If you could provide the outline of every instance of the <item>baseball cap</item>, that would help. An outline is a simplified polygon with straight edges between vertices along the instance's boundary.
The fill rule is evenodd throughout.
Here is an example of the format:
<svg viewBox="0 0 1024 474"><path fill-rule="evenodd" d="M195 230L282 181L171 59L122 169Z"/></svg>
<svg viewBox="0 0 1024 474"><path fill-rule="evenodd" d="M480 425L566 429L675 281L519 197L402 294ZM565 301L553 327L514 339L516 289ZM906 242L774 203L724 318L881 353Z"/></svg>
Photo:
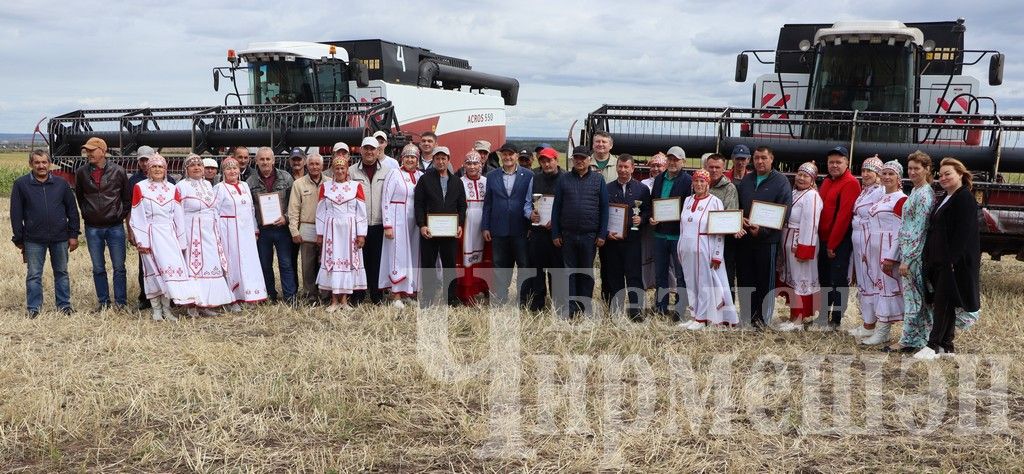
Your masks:
<svg viewBox="0 0 1024 474"><path fill-rule="evenodd" d="M371 136L371 137L364 137L361 143L361 147L369 147L376 148L380 145L379 144L377 140Z"/></svg>
<svg viewBox="0 0 1024 474"><path fill-rule="evenodd" d="M527 157L531 157L531 153L527 150L523 150L519 151L519 157L522 158Z"/></svg>
<svg viewBox="0 0 1024 474"><path fill-rule="evenodd" d="M332 153L336 153L340 150L344 150L347 152L351 151L349 147L346 143L342 142L338 142L334 144L332 149Z"/></svg>
<svg viewBox="0 0 1024 474"><path fill-rule="evenodd" d="M435 147L432 153L431 157L433 157L439 154L446 154L444 155L451 157L450 152L448 148L444 146L439 146Z"/></svg>
<svg viewBox="0 0 1024 474"><path fill-rule="evenodd" d="M306 154L305 153L302 149L298 148L293 148L290 155L292 158L299 157L305 158Z"/></svg>
<svg viewBox="0 0 1024 474"><path fill-rule="evenodd" d="M90 151L98 148L106 152L108 148L106 142L102 139L97 137L89 138L85 144L80 147Z"/></svg>
<svg viewBox="0 0 1024 474"><path fill-rule="evenodd" d="M842 156L847 157L849 156L848 150L845 147L841 146L836 146L828 151L827 156L838 154Z"/></svg>
<svg viewBox="0 0 1024 474"><path fill-rule="evenodd" d="M205 168L209 167L218 168L218 164L216 160L212 158L204 158L202 161L204 169Z"/></svg>
<svg viewBox="0 0 1024 474"><path fill-rule="evenodd" d="M388 138L387 134L383 131L377 131L373 133L372 137L375 139L382 139L387 142Z"/></svg>
<svg viewBox="0 0 1024 474"><path fill-rule="evenodd" d="M685 151L681 147L677 146L673 146L666 152L666 156L670 159L674 158L677 159L685 159L686 157Z"/></svg>
<svg viewBox="0 0 1024 474"><path fill-rule="evenodd" d="M491 144L489 141L481 140L477 140L473 146L473 150L478 151L485 151L490 153L491 149Z"/></svg>
<svg viewBox="0 0 1024 474"><path fill-rule="evenodd" d="M573 148L572 157L580 156L589 157L591 153L590 148L580 145L582 146L577 146Z"/></svg>
<svg viewBox="0 0 1024 474"><path fill-rule="evenodd" d="M500 152L507 152L518 153L518 151L515 146L514 146L510 143L505 143L497 150Z"/></svg>
<svg viewBox="0 0 1024 474"><path fill-rule="evenodd" d="M148 146L140 146L137 151L137 156L139 160L144 159L148 159L152 157L156 152L152 147Z"/></svg>
<svg viewBox="0 0 1024 474"><path fill-rule="evenodd" d="M749 148L745 145L741 144L737 144L733 149L731 155L733 159L737 158L750 159L751 155Z"/></svg>
<svg viewBox="0 0 1024 474"><path fill-rule="evenodd" d="M535 147L534 152L538 152L546 148L553 148L550 144L546 143L540 143Z"/></svg>
<svg viewBox="0 0 1024 474"><path fill-rule="evenodd" d="M554 160L558 158L558 154L557 151L550 147L542 148L538 153L539 158L545 158Z"/></svg>

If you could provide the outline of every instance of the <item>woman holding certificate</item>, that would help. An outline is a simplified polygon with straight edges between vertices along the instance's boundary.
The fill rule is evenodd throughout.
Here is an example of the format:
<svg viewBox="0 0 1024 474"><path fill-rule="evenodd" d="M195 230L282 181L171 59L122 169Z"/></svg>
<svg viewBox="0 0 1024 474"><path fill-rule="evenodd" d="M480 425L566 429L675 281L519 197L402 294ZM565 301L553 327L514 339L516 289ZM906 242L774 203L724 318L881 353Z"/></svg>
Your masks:
<svg viewBox="0 0 1024 474"><path fill-rule="evenodd" d="M871 222L870 209L885 193L880 183L879 176L883 163L876 155L865 160L861 166L861 192L854 204L852 222L851 221L853 250L852 257L853 269L852 273L858 289L858 297L863 319L863 325L849 331L855 338L866 338L873 335L875 326L873 315L863 314L866 303L870 305L869 298L876 293L871 275L880 273L880 269L873 271L881 265L880 261L869 258L868 240L871 232Z"/></svg>
<svg viewBox="0 0 1024 474"><path fill-rule="evenodd" d="M710 175L706 170L698 169L692 175L692 193L684 202L680 219L677 251L687 285L686 289L689 305L688 310L693 314L693 320L679 325L687 329L699 330L711 325L730 327L739 323L733 302L725 267L723 263L724 235L708 235L708 222L712 212L724 210L722 201L709 193Z"/></svg>
<svg viewBox="0 0 1024 474"><path fill-rule="evenodd" d="M174 186L166 181L166 160L158 154L154 154L149 160L148 178L134 185L130 223L139 253L142 257L145 274L144 286L152 307L152 320L177 320L171 312L171 300L180 305L197 304L199 290L196 282L187 271L182 251L187 246L182 209Z"/></svg>
<svg viewBox="0 0 1024 474"><path fill-rule="evenodd" d="M419 150L413 143L402 148L401 169L389 171L385 179L382 197L382 217L385 235L378 286L390 289L393 307L404 308L403 298L412 298L419 290L420 275L418 270L419 258L419 234L416 225L413 198L414 189L423 172L418 169Z"/></svg>
<svg viewBox="0 0 1024 474"><path fill-rule="evenodd" d="M256 238L258 234L255 218L255 209L248 184L240 180L241 172L238 160L229 157L224 159L221 165L224 180L215 186L214 209L218 212L220 232L223 247L227 260L225 276L234 301L228 309L233 312L241 311L238 302L255 303L268 299L259 259L252 258L257 252Z"/></svg>
<svg viewBox="0 0 1024 474"><path fill-rule="evenodd" d="M903 301L901 280L898 273L899 251L899 234L902 223L902 208L908 197L902 192L901 178L903 173L903 167L897 160L891 160L882 166L880 176L885 193L869 209L870 221L868 225L870 232L867 249L867 259L875 265L868 267L872 292L861 299L861 312L866 324L871 323L877 326L871 337L861 340L861 344L874 345L888 343L891 324L903 320Z"/></svg>
<svg viewBox="0 0 1024 474"><path fill-rule="evenodd" d="M320 270L316 281L320 289L331 292L332 302L326 311L334 312L340 309L352 309L348 304L348 298L354 290L366 290L367 284L362 252L368 228L367 215L364 192L361 184L349 180L349 161L344 158L335 158L332 164L333 172L333 181L322 184L320 188L320 201L317 207L316 220L317 242L323 245Z"/></svg>
<svg viewBox="0 0 1024 474"><path fill-rule="evenodd" d="M799 166L794 179L795 188L792 192L792 202L787 225L783 230L783 240L778 271L778 287L789 290L781 292L790 306L790 320L777 328L782 331L804 330L803 322L813 316L818 305L819 285L817 262L818 231L823 203L816 188L817 168L814 162L807 162ZM791 298L794 294L797 298L796 305Z"/></svg>
<svg viewBox="0 0 1024 474"><path fill-rule="evenodd" d="M184 213L184 229L187 245L186 251L187 269L191 277L199 282L199 299L195 307L189 307L189 315L198 316L201 311L204 316L213 316L217 314L211 308L233 303L234 298L227 286L224 269L227 265L227 259L224 253L219 225L219 217L215 207L215 195L213 187L204 177L204 168L202 158L195 154L190 154L185 161L186 178L177 183L176 192Z"/></svg>

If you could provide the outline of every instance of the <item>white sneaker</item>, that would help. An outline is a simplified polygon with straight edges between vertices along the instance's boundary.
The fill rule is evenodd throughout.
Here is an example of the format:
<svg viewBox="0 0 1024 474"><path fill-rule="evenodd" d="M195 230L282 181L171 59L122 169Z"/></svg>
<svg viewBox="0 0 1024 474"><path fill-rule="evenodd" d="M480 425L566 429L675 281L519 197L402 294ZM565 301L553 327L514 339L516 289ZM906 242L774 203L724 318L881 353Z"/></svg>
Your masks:
<svg viewBox="0 0 1024 474"><path fill-rule="evenodd" d="M783 332L788 332L796 330L796 325L793 323L788 321L777 325L776 330Z"/></svg>
<svg viewBox="0 0 1024 474"><path fill-rule="evenodd" d="M237 313L242 311L242 310L241 306L237 303L233 303L227 307L229 312Z"/></svg>
<svg viewBox="0 0 1024 474"><path fill-rule="evenodd" d="M877 345L889 342L891 325L890 323L879 322L872 336L864 339L860 343L863 345Z"/></svg>
<svg viewBox="0 0 1024 474"><path fill-rule="evenodd" d="M913 358L921 360L932 361L939 359L940 355L933 350L929 347L926 346L912 356Z"/></svg>
<svg viewBox="0 0 1024 474"><path fill-rule="evenodd" d="M861 339L872 337L876 331L873 329L867 329L862 326L858 326L858 327L848 330L848 333L854 337L854 338Z"/></svg>
<svg viewBox="0 0 1024 474"><path fill-rule="evenodd" d="M152 307L152 320L155 321L164 321L162 307L158 305Z"/></svg>
<svg viewBox="0 0 1024 474"><path fill-rule="evenodd" d="M944 348L940 348L938 352L938 356L941 358L946 358L950 359L955 358L955 352L947 352Z"/></svg>
<svg viewBox="0 0 1024 474"><path fill-rule="evenodd" d="M710 327L709 326L703 323L697 322L698 321L694 321L687 328L688 330L695 331L699 331L706 330Z"/></svg>
<svg viewBox="0 0 1024 474"><path fill-rule="evenodd" d="M402 309L406 307L406 304L400 299L396 299L392 301L392 306L399 309Z"/></svg>
<svg viewBox="0 0 1024 474"><path fill-rule="evenodd" d="M178 321L178 319L174 314L169 311L165 311L164 315L164 319L168 321Z"/></svg>

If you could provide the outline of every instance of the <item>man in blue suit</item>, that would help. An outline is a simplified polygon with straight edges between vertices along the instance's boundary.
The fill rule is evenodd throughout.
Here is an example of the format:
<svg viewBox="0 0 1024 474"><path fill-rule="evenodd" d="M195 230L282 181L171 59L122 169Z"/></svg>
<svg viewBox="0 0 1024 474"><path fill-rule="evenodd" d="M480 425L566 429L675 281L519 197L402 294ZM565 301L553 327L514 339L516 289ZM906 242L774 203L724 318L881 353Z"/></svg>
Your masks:
<svg viewBox="0 0 1024 474"><path fill-rule="evenodd" d="M495 269L494 286L495 301L500 304L507 304L510 300L508 291L513 267L518 265L517 288L521 304L525 306L526 291L523 290L523 284L531 270L528 260L527 234L530 228L531 200L533 172L517 163L518 152L513 145L506 143L498 151L502 168L489 171L486 176L486 188L481 229L485 241L491 242L493 260Z"/></svg>
<svg viewBox="0 0 1024 474"><path fill-rule="evenodd" d="M649 222L654 228L654 253L657 290L656 301L656 308L659 313L670 314L674 321L678 321L686 306L684 299L686 291L678 291L679 298L672 310L669 309L669 293L676 288L685 288L683 273L676 249L679 237L679 216L672 221L660 222L651 217ZM681 147L673 146L667 152L666 171L655 178L652 186L651 199L669 198L678 199L680 207L687 196L691 195L691 177L682 170L682 162L685 158L685 152ZM674 268L675 279L674 286L669 281L669 264Z"/></svg>

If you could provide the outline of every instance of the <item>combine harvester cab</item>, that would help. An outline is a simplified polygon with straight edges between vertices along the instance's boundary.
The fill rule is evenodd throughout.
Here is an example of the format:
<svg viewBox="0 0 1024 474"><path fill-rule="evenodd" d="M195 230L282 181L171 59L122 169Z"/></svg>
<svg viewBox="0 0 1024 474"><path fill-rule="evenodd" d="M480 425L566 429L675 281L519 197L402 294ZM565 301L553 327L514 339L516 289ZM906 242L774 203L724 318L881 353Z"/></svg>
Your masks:
<svg viewBox="0 0 1024 474"><path fill-rule="evenodd" d="M1024 151L1024 115L1000 115L994 99L981 95L977 79L962 73L963 67L977 64L989 57L989 85L1002 84L1003 56L995 51L963 50L964 21L928 23L860 22L782 26L777 50L748 50L739 54L734 77L739 83L746 80L749 58L774 66L774 73L760 76L752 87L751 107L693 107L605 105L588 115L581 141L588 144L593 131L604 130L613 134L616 152L648 156L678 144L692 157L712 152L727 154L737 144L772 146L778 169L792 172L801 162L814 161L824 170L825 151L839 144L851 150L853 171L858 172L861 160L872 155L903 160L916 149L928 153L936 164L944 157L957 157L975 174L975 195L981 208L983 250L997 259L1007 253L1024 260Z"/></svg>
<svg viewBox="0 0 1024 474"><path fill-rule="evenodd" d="M292 148L317 148L327 156L334 142L345 141L356 151L362 138L380 130L389 133L389 154L397 156L401 147L427 130L438 134L438 143L450 147L454 166L460 166L463 153L470 150L474 141L482 139L498 145L504 141L506 126L505 106L517 104L518 80L474 71L466 60L442 55L424 49L378 40L256 43L241 51L228 50L228 66L213 69L214 90L219 90L223 81L231 81L221 106L125 109L79 110L53 118L48 124L47 137L52 156L66 177L86 160L79 155L79 148L92 135L106 140L114 160L131 171L134 167L133 155L139 146L153 146L169 157L171 172L181 173L181 159L188 151L218 157L231 146L269 146L280 156Z"/></svg>

